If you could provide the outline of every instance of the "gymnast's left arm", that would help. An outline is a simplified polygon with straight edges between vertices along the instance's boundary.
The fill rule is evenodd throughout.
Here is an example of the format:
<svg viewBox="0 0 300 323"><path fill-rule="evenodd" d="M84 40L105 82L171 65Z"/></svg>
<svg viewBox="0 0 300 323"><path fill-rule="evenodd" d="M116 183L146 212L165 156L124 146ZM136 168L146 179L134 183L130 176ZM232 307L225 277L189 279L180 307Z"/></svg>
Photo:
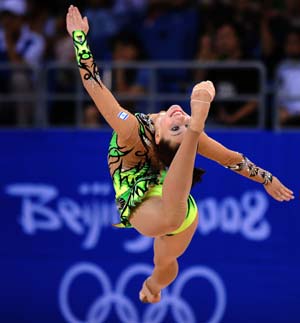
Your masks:
<svg viewBox="0 0 300 323"><path fill-rule="evenodd" d="M121 106L114 96L101 80L99 70L87 42L87 35L89 30L89 26L87 17L82 17L80 12L77 7L71 5L68 10L66 18L66 25L68 33L72 38L75 50L77 63L83 85L101 114L114 131L118 134L118 139L125 144L134 137L134 141L138 127L138 122L135 116Z"/></svg>
<svg viewBox="0 0 300 323"><path fill-rule="evenodd" d="M242 154L229 149L210 137L204 132L202 132L199 138L198 153L205 157L215 161L227 168L239 174L259 183L263 184L265 189L272 197L278 201L289 201L294 198L293 192L282 184L277 177L273 176L270 172L257 166L245 156Z"/></svg>

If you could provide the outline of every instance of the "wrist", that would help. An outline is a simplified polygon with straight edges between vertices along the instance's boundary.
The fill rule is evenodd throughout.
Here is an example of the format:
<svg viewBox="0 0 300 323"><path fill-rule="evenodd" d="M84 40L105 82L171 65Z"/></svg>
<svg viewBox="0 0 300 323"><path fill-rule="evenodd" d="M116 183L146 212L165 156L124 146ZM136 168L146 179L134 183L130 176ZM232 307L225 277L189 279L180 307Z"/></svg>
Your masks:
<svg viewBox="0 0 300 323"><path fill-rule="evenodd" d="M244 172L244 175L266 186L271 183L272 183L273 179L273 175L269 172L257 166L246 157L245 155L241 154L242 157L242 161L232 165L230 165L224 166L227 168L237 172ZM262 182L260 181L263 180Z"/></svg>
<svg viewBox="0 0 300 323"><path fill-rule="evenodd" d="M263 176L264 180L262 184L265 186L270 185L268 184L272 183L273 179L273 175L269 172L266 171L263 175L262 173L262 178Z"/></svg>
<svg viewBox="0 0 300 323"><path fill-rule="evenodd" d="M80 30L74 30L72 33L73 44L75 49L77 64L78 62L78 66L81 66L81 61L83 60L87 60L93 57L87 42L87 37L84 31Z"/></svg>

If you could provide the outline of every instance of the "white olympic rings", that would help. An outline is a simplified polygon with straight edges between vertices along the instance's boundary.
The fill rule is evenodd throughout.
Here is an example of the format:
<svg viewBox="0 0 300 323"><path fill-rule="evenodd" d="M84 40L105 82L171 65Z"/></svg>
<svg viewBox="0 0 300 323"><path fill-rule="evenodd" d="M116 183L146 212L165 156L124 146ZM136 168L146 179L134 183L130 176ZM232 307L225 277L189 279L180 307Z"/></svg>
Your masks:
<svg viewBox="0 0 300 323"><path fill-rule="evenodd" d="M68 323L99 323L106 322L114 304L115 311L121 323L162 323L170 308L175 322L182 323L186 322L191 323L198 323L194 312L190 305L181 297L182 291L189 281L194 278L203 278L209 281L215 292L216 305L211 316L206 322L209 323L216 323L221 321L226 307L226 294L223 282L216 272L209 268L204 266L194 266L183 271L177 278L173 284L172 293L170 289L164 289L163 298L161 302L157 304L152 304L148 306L141 317L135 303L125 294L126 287L131 280L138 275L142 275L149 276L152 270L151 265L141 264L134 264L122 272L118 279L114 291L108 275L100 268L94 264L83 262L75 265L68 270L62 279L59 291L59 303L62 314ZM72 285L77 277L84 274L89 274L97 280L101 288L101 293L90 306L85 318L81 319L75 316L74 311L72 311L70 301L70 293Z"/></svg>

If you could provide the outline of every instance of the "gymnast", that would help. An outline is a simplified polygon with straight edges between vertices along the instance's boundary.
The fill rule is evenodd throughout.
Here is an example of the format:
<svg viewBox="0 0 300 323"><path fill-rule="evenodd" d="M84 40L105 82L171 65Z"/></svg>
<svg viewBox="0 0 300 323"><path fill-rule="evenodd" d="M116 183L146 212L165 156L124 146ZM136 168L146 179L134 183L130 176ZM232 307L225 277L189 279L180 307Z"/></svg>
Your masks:
<svg viewBox="0 0 300 323"><path fill-rule="evenodd" d="M87 42L87 36L89 28L87 17L83 18L77 7L70 5L66 19L67 30L73 41L77 63L83 84L99 111L113 130L108 153L108 164L116 195L116 201L120 215L120 222L114 226L124 228L134 227L142 235L154 238L154 268L152 274L144 282L138 297L143 302L155 303L161 300L161 290L171 284L178 274L178 259L186 250L194 234L198 224L198 213L196 203L190 194L191 186L201 178L202 171L194 167L197 153L218 163L235 172L263 185L266 191L277 201L289 201L294 198L293 193L269 172L257 166L241 153L230 150L204 133L205 122L215 95L214 84L207 80L195 85L190 96L191 116L184 112L179 105L173 105L165 111L146 115L141 113L132 114L120 105L101 80L99 71Z"/></svg>

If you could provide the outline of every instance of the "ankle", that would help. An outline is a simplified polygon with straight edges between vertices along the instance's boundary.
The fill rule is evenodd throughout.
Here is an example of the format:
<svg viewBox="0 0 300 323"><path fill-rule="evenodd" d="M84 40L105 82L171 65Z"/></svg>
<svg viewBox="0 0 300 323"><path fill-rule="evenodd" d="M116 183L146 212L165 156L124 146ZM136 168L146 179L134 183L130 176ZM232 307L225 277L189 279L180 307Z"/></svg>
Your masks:
<svg viewBox="0 0 300 323"><path fill-rule="evenodd" d="M145 283L152 295L158 295L160 292L162 288L161 287L155 280L151 275L150 277L148 277L145 281Z"/></svg>

